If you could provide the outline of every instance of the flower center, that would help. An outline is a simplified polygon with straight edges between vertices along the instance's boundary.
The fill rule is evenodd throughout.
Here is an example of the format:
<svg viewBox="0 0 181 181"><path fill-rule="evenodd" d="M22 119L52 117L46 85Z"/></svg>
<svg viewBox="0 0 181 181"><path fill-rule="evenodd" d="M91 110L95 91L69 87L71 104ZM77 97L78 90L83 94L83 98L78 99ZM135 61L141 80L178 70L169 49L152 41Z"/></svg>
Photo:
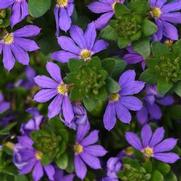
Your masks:
<svg viewBox="0 0 181 181"><path fill-rule="evenodd" d="M57 5L60 7L66 7L68 4L68 0L57 0Z"/></svg>
<svg viewBox="0 0 181 181"><path fill-rule="evenodd" d="M68 87L67 84L61 83L57 88L58 93L64 95L66 95L68 91Z"/></svg>
<svg viewBox="0 0 181 181"><path fill-rule="evenodd" d="M119 0L115 0L115 1L112 5L112 9L114 10L115 9L115 5L119 2Z"/></svg>
<svg viewBox="0 0 181 181"><path fill-rule="evenodd" d="M113 94L111 94L110 97L110 101L116 102L117 101L120 99L120 95L117 93Z"/></svg>
<svg viewBox="0 0 181 181"><path fill-rule="evenodd" d="M147 157L152 157L154 152L152 148L148 147L146 147L143 151L144 155Z"/></svg>
<svg viewBox="0 0 181 181"><path fill-rule="evenodd" d="M161 12L162 13L160 8L156 7L154 7L151 11L151 15L156 18L159 18L161 16Z"/></svg>
<svg viewBox="0 0 181 181"><path fill-rule="evenodd" d="M81 58L82 59L87 60L91 58L92 51L91 53L91 51L87 49L83 49L80 54Z"/></svg>
<svg viewBox="0 0 181 181"><path fill-rule="evenodd" d="M41 160L43 156L43 153L39 151L38 150L35 154L35 156L37 160Z"/></svg>
<svg viewBox="0 0 181 181"><path fill-rule="evenodd" d="M164 44L165 43L168 47L171 47L172 46L174 42L171 40L165 40Z"/></svg>
<svg viewBox="0 0 181 181"><path fill-rule="evenodd" d="M7 44L12 44L14 40L14 38L13 33L7 33L3 38L4 43Z"/></svg>
<svg viewBox="0 0 181 181"><path fill-rule="evenodd" d="M77 143L74 145L74 152L77 154L79 154L83 152L83 146Z"/></svg>

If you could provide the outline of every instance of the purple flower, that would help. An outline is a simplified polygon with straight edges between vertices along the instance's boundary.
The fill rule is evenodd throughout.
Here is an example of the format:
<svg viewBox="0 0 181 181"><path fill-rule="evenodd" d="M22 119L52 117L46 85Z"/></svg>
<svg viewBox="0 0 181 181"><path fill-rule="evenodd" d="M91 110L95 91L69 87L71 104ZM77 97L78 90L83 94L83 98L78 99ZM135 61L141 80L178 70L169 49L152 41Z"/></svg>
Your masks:
<svg viewBox="0 0 181 181"><path fill-rule="evenodd" d="M142 128L141 133L141 140L135 133L131 132L127 132L125 137L126 137L127 142L137 150L141 151L144 155L144 156L148 158L152 157L163 162L168 163L172 163L176 162L179 158L180 157L176 154L172 152L170 152L175 146L177 142L177 140L173 138L163 139L164 137L164 132L165 132L163 128L157 128L153 134L151 128L149 125L146 125Z"/></svg>
<svg viewBox="0 0 181 181"><path fill-rule="evenodd" d="M150 120L157 120L161 119L162 115L161 109L160 109L159 105L168 106L173 104L174 102L174 100L172 96L164 96L164 97L160 95L157 91L157 87L154 85L150 86L149 84L147 87L146 85L145 92L146 94L144 98L143 99L143 106L141 110L137 112L137 118L140 124L144 124L148 122Z"/></svg>
<svg viewBox="0 0 181 181"><path fill-rule="evenodd" d="M0 9L12 8L11 9L12 13L10 21L11 23L11 27L12 27L21 21L29 14L28 11L28 4L26 0L0 0Z"/></svg>
<svg viewBox="0 0 181 181"><path fill-rule="evenodd" d="M70 58L82 59L87 60L91 58L91 56L107 48L108 44L103 40L96 40L96 36L97 36L96 32L95 25L94 23L90 23L87 28L85 32L85 34L82 29L77 26L72 26L70 30L70 34L71 38L70 38L66 36L61 36L58 38L58 42L61 47L63 50L58 51L53 53L51 57L56 60L61 62L64 63L68 62Z"/></svg>
<svg viewBox="0 0 181 181"><path fill-rule="evenodd" d="M71 22L71 17L73 13L74 9L74 5L73 1L75 0L56 0L56 5L54 9L54 13L56 22L56 30L57 30L56 34L58 35L59 33L59 29L60 29L66 32L70 29L72 21Z"/></svg>
<svg viewBox="0 0 181 181"><path fill-rule="evenodd" d="M128 64L134 64L141 63L142 69L144 70L146 65L145 62L144 58L139 54L133 50L133 49L131 46L127 48L127 54L124 55L123 58Z"/></svg>
<svg viewBox="0 0 181 181"><path fill-rule="evenodd" d="M108 23L110 19L114 16L114 8L116 4L116 3L120 3L123 4L125 0L101 0L94 2L89 5L88 6L89 10L97 14L102 14L95 22L96 29L101 29L105 27Z"/></svg>
<svg viewBox="0 0 181 181"><path fill-rule="evenodd" d="M120 157L111 157L107 162L107 176L110 178L114 179L118 179L117 174L120 170L122 166L121 160Z"/></svg>
<svg viewBox="0 0 181 181"><path fill-rule="evenodd" d="M179 12L177 12L181 10L181 2L180 0L168 3L167 2L166 0L149 0L151 9L151 14L153 18L154 18L157 25L158 29L157 33L154 36L154 40L158 41L162 39L163 37L163 36L168 38L172 40L178 40L178 33L177 28L173 25L178 24L180 24L181 22L181 13Z"/></svg>
<svg viewBox="0 0 181 181"><path fill-rule="evenodd" d="M38 102L43 103L48 101L54 98L52 102L50 104L48 108L48 117L51 118L52 118L58 115L58 114L62 114L64 116L65 122L70 123L74 117L73 109L69 98L68 95L68 89L69 89L68 85L64 83L62 79L61 72L60 68L55 63L49 62L48 64L47 62L46 68L51 77L51 78L44 75L38 76L37 75L34 79L35 83L42 89L34 96L34 100Z"/></svg>
<svg viewBox="0 0 181 181"><path fill-rule="evenodd" d="M136 75L134 70L128 70L121 75L119 79L120 91L117 93L111 95L110 98L109 102L106 108L103 119L104 123L104 127L108 130L110 130L115 126L117 118L124 123L125 123L129 124L131 120L131 114L129 111L129 110L136 111L140 110L142 107L142 103L139 99L131 95L138 94L144 87L144 82L140 81L135 81L135 77Z"/></svg>
<svg viewBox="0 0 181 181"><path fill-rule="evenodd" d="M4 37L0 41L0 54L4 53L3 54L3 63L5 68L9 71L14 67L15 61L16 60L20 63L24 65L28 65L29 63L29 56L27 52L31 52L36 50L40 48L38 46L35 42L35 41L28 39L27 38L35 36L39 34L40 30L41 29L36 26L32 25L28 25L11 33L6 33Z"/></svg>
<svg viewBox="0 0 181 181"><path fill-rule="evenodd" d="M27 123L23 123L21 126L21 129L20 130L22 134L28 134L33 131L38 130L40 129L40 125L43 121L43 117L36 108L31 108L27 109L27 112L31 114L32 116L32 117Z"/></svg>
<svg viewBox="0 0 181 181"><path fill-rule="evenodd" d="M98 131L96 130L93 131L88 134L90 127L89 123L85 125L81 126L80 125L77 131L76 140L76 142L74 146L74 150L75 154L74 161L76 175L81 179L83 180L86 175L87 171L87 169L86 164L93 169L100 169L101 167L100 161L99 161L98 157L100 157L104 156L107 152L101 145L94 144L98 141Z"/></svg>
<svg viewBox="0 0 181 181"><path fill-rule="evenodd" d="M73 181L74 177L74 175L72 174L68 175L64 175L64 174L63 170L58 169L60 168L55 168L55 172L54 179L56 181Z"/></svg>
<svg viewBox="0 0 181 181"><path fill-rule="evenodd" d="M74 103L73 106L74 117L72 121L69 123L63 121L67 127L68 125L68 127L73 129L75 130L77 129L79 125L83 125L87 124L88 121L89 123L86 110L81 104L82 103Z"/></svg>
<svg viewBox="0 0 181 181"><path fill-rule="evenodd" d="M6 111L10 108L10 103L5 101L4 98L3 94L0 92L0 114Z"/></svg>
<svg viewBox="0 0 181 181"><path fill-rule="evenodd" d="M33 148L33 141L27 136L22 136L18 138L18 143L15 145L14 150L13 161L15 165L18 169L21 175L22 174L27 174L31 172L32 171L33 180L35 181L39 181L43 176L44 172L44 170L47 176L48 176L49 180L53 181L54 179L55 170L53 166L49 164L50 165L43 166L41 163L42 156L43 153L38 151Z"/></svg>

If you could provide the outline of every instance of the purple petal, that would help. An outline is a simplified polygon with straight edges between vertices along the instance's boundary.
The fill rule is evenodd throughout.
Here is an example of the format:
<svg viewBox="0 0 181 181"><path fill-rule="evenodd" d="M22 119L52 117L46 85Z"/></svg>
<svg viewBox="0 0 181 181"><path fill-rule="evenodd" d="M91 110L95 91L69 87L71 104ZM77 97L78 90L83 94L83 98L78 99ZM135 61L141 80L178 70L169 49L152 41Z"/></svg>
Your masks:
<svg viewBox="0 0 181 181"><path fill-rule="evenodd" d="M90 145L92 146L88 146L84 148L84 151L92 155L98 157L103 156L108 152L100 145Z"/></svg>
<svg viewBox="0 0 181 181"><path fill-rule="evenodd" d="M95 13L99 13L97 14L102 13L103 13L111 11L113 11L112 6L111 5L100 2L94 2L90 4L89 3L88 8L89 10Z"/></svg>
<svg viewBox="0 0 181 181"><path fill-rule="evenodd" d="M62 49L66 51L71 52L71 53L79 55L80 53L80 48L76 46L74 42L71 38L65 36L61 36L58 38L58 42Z"/></svg>
<svg viewBox="0 0 181 181"><path fill-rule="evenodd" d="M53 118L54 117L59 114L60 114L62 105L63 97L64 96L58 95L57 95L49 105L48 108L48 115L49 119Z"/></svg>
<svg viewBox="0 0 181 181"><path fill-rule="evenodd" d="M122 74L119 79L119 83L121 86L125 86L126 84L135 80L136 74L134 70L128 70L123 73Z"/></svg>
<svg viewBox="0 0 181 181"><path fill-rule="evenodd" d="M57 82L56 82L52 79L46 76L42 75L43 76L36 76L34 79L35 82L39 87L44 88L52 88L56 89L58 86Z"/></svg>
<svg viewBox="0 0 181 181"><path fill-rule="evenodd" d="M102 15L96 20L95 19L95 23L96 29L100 29L99 30L105 27L113 16L115 14L112 12L107 12L109 13L105 13Z"/></svg>
<svg viewBox="0 0 181 181"><path fill-rule="evenodd" d="M144 107L139 111L138 111L136 115L138 120L141 125L143 125L148 122L148 112L146 108Z"/></svg>
<svg viewBox="0 0 181 181"><path fill-rule="evenodd" d="M31 51L29 52L34 51L39 49L39 47L36 43L35 41L23 38L14 38L14 43L26 51Z"/></svg>
<svg viewBox="0 0 181 181"><path fill-rule="evenodd" d="M86 137L82 140L80 144L84 146L92 145L93 144L97 142L98 140L98 135L99 131L95 130L93 131Z"/></svg>
<svg viewBox="0 0 181 181"><path fill-rule="evenodd" d="M120 94L121 96L132 95L137 94L144 88L145 84L144 82L140 81L131 81L129 82L128 82L121 86Z"/></svg>
<svg viewBox="0 0 181 181"><path fill-rule="evenodd" d="M0 9L6 9L7 8L13 4L15 0L0 0Z"/></svg>
<svg viewBox="0 0 181 181"><path fill-rule="evenodd" d="M154 147L154 152L156 153L160 152L158 153L165 152L169 151L173 149L177 143L177 139L171 138L170 138L163 140L163 141Z"/></svg>
<svg viewBox="0 0 181 181"><path fill-rule="evenodd" d="M55 169L54 168L52 165L47 165L45 166L44 167L45 171L47 175L50 180L54 180Z"/></svg>
<svg viewBox="0 0 181 181"><path fill-rule="evenodd" d="M128 109L125 107L124 107L119 101L116 106L116 113L119 120L124 123L129 124L131 121L131 115Z"/></svg>
<svg viewBox="0 0 181 181"><path fill-rule="evenodd" d="M141 101L137 98L133 96L122 96L124 97L120 98L120 103L130 110L136 111L141 110L141 109L143 105Z"/></svg>
<svg viewBox="0 0 181 181"><path fill-rule="evenodd" d="M58 65L54 63L50 62L49 61L46 65L46 68L51 77L59 83L61 83L62 82L61 71Z"/></svg>
<svg viewBox="0 0 181 181"><path fill-rule="evenodd" d="M67 123L70 123L74 117L74 115L72 105L68 96L64 96L62 105L63 113L64 118Z"/></svg>
<svg viewBox="0 0 181 181"><path fill-rule="evenodd" d="M179 10L181 9L181 1L177 1L179 2L175 2L169 3L162 7L164 8L160 9L165 13Z"/></svg>
<svg viewBox="0 0 181 181"><path fill-rule="evenodd" d="M94 52L92 53L97 53L102 51L106 49L107 48L109 44L103 40L97 40L94 45L92 51Z"/></svg>
<svg viewBox="0 0 181 181"><path fill-rule="evenodd" d="M139 138L135 133L131 132L126 132L126 136L125 137L128 143L136 149L138 150L142 150L143 147Z"/></svg>
<svg viewBox="0 0 181 181"><path fill-rule="evenodd" d="M15 57L18 62L24 65L28 65L29 63L29 57L28 53L18 46L15 46L13 43L11 46L12 53L13 53Z"/></svg>
<svg viewBox="0 0 181 181"><path fill-rule="evenodd" d="M152 137L152 132L151 128L148 124L144 126L141 131L141 136L143 147L145 147L149 146L150 140Z"/></svg>
<svg viewBox="0 0 181 181"><path fill-rule="evenodd" d="M143 61L143 57L141 55L134 53L130 53L126 54L123 58L128 64L135 64Z"/></svg>
<svg viewBox="0 0 181 181"><path fill-rule="evenodd" d="M106 129L110 131L115 125L116 123L116 118L115 105L113 103L109 103L106 108L103 118L104 126Z"/></svg>
<svg viewBox="0 0 181 181"><path fill-rule="evenodd" d="M85 49L86 47L86 43L84 38L84 34L81 28L77 26L72 26L70 30L70 35L71 37L75 42L81 49Z"/></svg>
<svg viewBox="0 0 181 181"><path fill-rule="evenodd" d="M164 27L163 26L163 22L159 19L157 20L156 21L158 31L154 34L154 40L156 41L160 41L162 39L163 35L163 31Z"/></svg>
<svg viewBox="0 0 181 181"><path fill-rule="evenodd" d="M80 156L84 162L92 168L95 169L100 169L101 167L101 166L100 162L98 158L91 155L85 152L84 152L80 154Z"/></svg>
<svg viewBox="0 0 181 181"><path fill-rule="evenodd" d="M70 60L68 59L75 58L79 59L79 56L69 52L63 51L59 51L52 53L51 58L56 60L62 63L66 63Z"/></svg>
<svg viewBox="0 0 181 181"><path fill-rule="evenodd" d="M181 23L181 13L177 12L173 13L169 13L163 14L163 16L161 18L162 20L167 21L171 23L178 24L176 23Z"/></svg>
<svg viewBox="0 0 181 181"><path fill-rule="evenodd" d="M162 105L167 106L172 105L174 102L174 98L171 96L165 96L164 98L157 100L158 103Z"/></svg>
<svg viewBox="0 0 181 181"><path fill-rule="evenodd" d="M80 156L75 156L74 162L76 175L81 179L83 180L85 177L87 172L87 168L83 161L81 160Z"/></svg>
<svg viewBox="0 0 181 181"><path fill-rule="evenodd" d="M32 170L35 164L36 160L34 159L30 159L32 160L28 160L28 164L22 167L23 168L19 170L20 174L24 174L22 175L30 173Z"/></svg>
<svg viewBox="0 0 181 181"><path fill-rule="evenodd" d="M162 115L160 107L156 104L152 104L151 106L151 104L147 104L148 111L152 120L153 119L159 120L160 119Z"/></svg>
<svg viewBox="0 0 181 181"><path fill-rule="evenodd" d="M44 89L40 90L34 97L34 100L38 102L43 103L48 101L54 97L57 93L57 90L55 89Z"/></svg>
<svg viewBox="0 0 181 181"><path fill-rule="evenodd" d="M4 45L3 48L3 63L5 68L9 71L14 67L15 61L14 57L11 50L10 46L6 45Z"/></svg>
<svg viewBox="0 0 181 181"><path fill-rule="evenodd" d="M169 23L165 22L163 22L164 32L164 34L163 32L164 36L172 40L178 40L178 33L177 28L173 25Z"/></svg>
<svg viewBox="0 0 181 181"><path fill-rule="evenodd" d="M157 0L155 5L157 6L155 7L161 7L168 1L166 0Z"/></svg>
<svg viewBox="0 0 181 181"><path fill-rule="evenodd" d="M38 162L36 163L34 168L33 171L32 175L34 180L34 181L38 181L42 178L43 174L43 169L40 163L40 161L36 161Z"/></svg>
<svg viewBox="0 0 181 181"><path fill-rule="evenodd" d="M68 5L67 10L69 16L72 16L74 9L74 4L72 3Z"/></svg>
<svg viewBox="0 0 181 181"><path fill-rule="evenodd" d="M66 32L70 29L71 23L71 19L68 14L67 10L65 8L61 8L60 10L59 21L59 25L60 29Z"/></svg>
<svg viewBox="0 0 181 181"><path fill-rule="evenodd" d="M86 124L82 125L79 125L77 131L76 137L76 141L81 142L90 129L90 125L88 121L87 120Z"/></svg>
<svg viewBox="0 0 181 181"><path fill-rule="evenodd" d="M84 35L87 47L87 49L91 50L93 48L96 38L96 34L97 36L96 32L95 25L92 21L92 23L88 24L86 31Z"/></svg>
<svg viewBox="0 0 181 181"><path fill-rule="evenodd" d="M10 103L8 102L3 102L1 103L0 101L0 113L2 113L6 111L10 108Z"/></svg>
<svg viewBox="0 0 181 181"><path fill-rule="evenodd" d="M41 29L38 27L34 25L28 25L24 26L24 27L17 30L13 33L15 37L20 37L18 38L25 37L31 37L35 36L39 34Z"/></svg>
<svg viewBox="0 0 181 181"><path fill-rule="evenodd" d="M164 137L164 133L165 133L164 129L161 127L162 128L157 128L153 134L153 135L150 141L150 146L153 147L162 141Z"/></svg>
<svg viewBox="0 0 181 181"><path fill-rule="evenodd" d="M20 2L16 2L13 4L12 11L12 15L10 19L11 25L12 27L16 24L20 22L22 20L21 17L21 3Z"/></svg>
<svg viewBox="0 0 181 181"><path fill-rule="evenodd" d="M170 153L157 153L154 155L154 159L155 158L163 162L168 163L174 163L179 159L181 158L177 155L177 154L169 152Z"/></svg>

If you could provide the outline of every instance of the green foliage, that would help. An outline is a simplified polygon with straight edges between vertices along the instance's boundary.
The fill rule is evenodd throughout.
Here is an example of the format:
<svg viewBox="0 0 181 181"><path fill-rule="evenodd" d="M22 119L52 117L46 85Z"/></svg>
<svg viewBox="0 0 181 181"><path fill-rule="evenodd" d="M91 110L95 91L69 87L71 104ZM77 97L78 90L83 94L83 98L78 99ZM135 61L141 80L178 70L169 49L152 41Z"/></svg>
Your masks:
<svg viewBox="0 0 181 181"><path fill-rule="evenodd" d="M59 119L51 119L53 120L49 120L46 124L44 124L41 130L36 131L32 132L31 136L34 142L34 146L36 149L36 150L41 152L42 154L42 158L41 160L42 164L46 165L56 160L57 165L59 166L61 165L68 166L66 165L65 164L65 158L69 159L68 158L67 155L68 153L66 151L69 140L69 135L68 131L65 127L60 121Z"/></svg>
<svg viewBox="0 0 181 181"><path fill-rule="evenodd" d="M10 10L8 9L1 9L0 12L0 28L4 28L8 27L10 23L9 18L10 20Z"/></svg>
<svg viewBox="0 0 181 181"><path fill-rule="evenodd" d="M128 4L128 8L124 5L122 5L118 3L115 5L115 13L116 19L110 21L110 23L106 28L101 31L101 37L105 39L110 40L117 41L119 48L124 48L130 44L131 43L144 38L145 37L151 36L153 34L157 31L157 26L152 22L146 18L146 14L148 10L148 5L147 1L133 0L129 3ZM140 49L138 50L142 50L140 54L147 58L149 52L147 47L146 52L146 54L144 49ZM140 51L137 52L140 53Z"/></svg>
<svg viewBox="0 0 181 181"><path fill-rule="evenodd" d="M29 12L31 16L36 17L36 18L41 16L45 14L48 10L49 9L50 9L51 4L51 0L29 0L29 4L28 2L29 8Z"/></svg>
<svg viewBox="0 0 181 181"><path fill-rule="evenodd" d="M172 87L173 89L173 85L177 85L174 83L178 83L181 79L181 54L178 50L179 45L181 49L181 44L177 44L170 47L169 47L164 44L158 42L152 44L152 55L147 61L148 69L143 72L140 79L144 79L147 83L148 82L152 81L152 83L157 83L157 87L160 94L165 95ZM179 83L175 88L175 92L179 95Z"/></svg>

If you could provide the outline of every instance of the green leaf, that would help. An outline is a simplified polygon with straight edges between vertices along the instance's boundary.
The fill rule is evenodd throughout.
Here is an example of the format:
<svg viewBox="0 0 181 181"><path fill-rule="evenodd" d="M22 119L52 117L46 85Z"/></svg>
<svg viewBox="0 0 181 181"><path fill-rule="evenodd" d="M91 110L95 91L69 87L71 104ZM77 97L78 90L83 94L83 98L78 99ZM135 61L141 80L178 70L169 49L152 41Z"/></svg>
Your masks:
<svg viewBox="0 0 181 181"><path fill-rule="evenodd" d="M149 36L153 34L157 31L157 26L152 22L147 19L145 19L143 23L143 32L145 36Z"/></svg>
<svg viewBox="0 0 181 181"><path fill-rule="evenodd" d="M175 42L172 47L174 53L177 53L175 54L180 55L181 53L180 49L181 51L181 40L179 40Z"/></svg>
<svg viewBox="0 0 181 181"><path fill-rule="evenodd" d="M131 12L126 6L119 3L116 3L115 8L115 15L118 19L120 16L124 16L125 14L129 14Z"/></svg>
<svg viewBox="0 0 181 181"><path fill-rule="evenodd" d="M68 63L68 67L71 72L72 72L78 69L83 65L83 61L81 60L74 59L70 59Z"/></svg>
<svg viewBox="0 0 181 181"><path fill-rule="evenodd" d="M11 123L3 129L0 130L0 134L1 136L8 135L9 134L11 129L18 123L15 122L13 123Z"/></svg>
<svg viewBox="0 0 181 181"><path fill-rule="evenodd" d="M93 111L93 110L96 106L96 101L93 99L88 98L84 98L83 101L83 103L86 108L89 112Z"/></svg>
<svg viewBox="0 0 181 181"><path fill-rule="evenodd" d="M125 61L117 57L110 57L102 60L102 65L105 70L109 73L109 75L115 78L119 77L121 73L125 68L127 64L126 63Z"/></svg>
<svg viewBox="0 0 181 181"><path fill-rule="evenodd" d="M157 82L157 77L156 77L154 72L149 69L147 69L142 73L141 74L139 79L150 84L153 84Z"/></svg>
<svg viewBox="0 0 181 181"><path fill-rule="evenodd" d="M157 162L157 167L160 172L164 175L168 174L169 173L171 168L170 165L162 162Z"/></svg>
<svg viewBox="0 0 181 181"><path fill-rule="evenodd" d="M168 55L170 51L168 47L166 45L159 42L156 42L152 43L152 53L154 57L159 57Z"/></svg>
<svg viewBox="0 0 181 181"><path fill-rule="evenodd" d="M174 88L174 91L177 95L181 97L181 82L178 82Z"/></svg>
<svg viewBox="0 0 181 181"><path fill-rule="evenodd" d="M163 80L158 80L157 85L158 92L162 95L164 95L172 88L173 84L174 83L167 82Z"/></svg>
<svg viewBox="0 0 181 181"><path fill-rule="evenodd" d="M170 173L165 176L165 180L163 181L177 181L178 180L176 175L172 172Z"/></svg>
<svg viewBox="0 0 181 181"><path fill-rule="evenodd" d="M56 159L56 162L57 166L61 169L66 169L68 165L68 155L65 153L61 155Z"/></svg>
<svg viewBox="0 0 181 181"><path fill-rule="evenodd" d="M121 49L127 47L130 42L128 39L122 38L118 38L118 47Z"/></svg>
<svg viewBox="0 0 181 181"><path fill-rule="evenodd" d="M29 12L31 16L36 17L36 18L41 16L45 14L50 8L51 4L51 0L29 0L28 7L29 5Z"/></svg>
<svg viewBox="0 0 181 181"><path fill-rule="evenodd" d="M117 39L117 34L114 29L114 28L109 25L103 29L100 33L100 37L104 39L109 40L116 41Z"/></svg>
<svg viewBox="0 0 181 181"><path fill-rule="evenodd" d="M17 175L16 177L15 175L14 181L28 181L28 178L26 176L22 175Z"/></svg>
<svg viewBox="0 0 181 181"><path fill-rule="evenodd" d="M119 92L120 88L121 89L119 84L113 79L110 77L107 79L107 85L106 83L109 94L110 93L115 93Z"/></svg>
<svg viewBox="0 0 181 181"><path fill-rule="evenodd" d="M146 0L132 0L128 5L131 10L138 14L146 14L149 8L148 1Z"/></svg>
<svg viewBox="0 0 181 181"><path fill-rule="evenodd" d="M164 177L163 176L159 171L155 170L152 175L151 181L164 181Z"/></svg>
<svg viewBox="0 0 181 181"><path fill-rule="evenodd" d="M169 110L169 114L171 118L177 120L181 120L181 105L171 105L173 106L169 107L168 112Z"/></svg>
<svg viewBox="0 0 181 181"><path fill-rule="evenodd" d="M149 57L150 53L150 43L149 39L144 39L137 41L133 43L133 48L134 50L145 58Z"/></svg>

